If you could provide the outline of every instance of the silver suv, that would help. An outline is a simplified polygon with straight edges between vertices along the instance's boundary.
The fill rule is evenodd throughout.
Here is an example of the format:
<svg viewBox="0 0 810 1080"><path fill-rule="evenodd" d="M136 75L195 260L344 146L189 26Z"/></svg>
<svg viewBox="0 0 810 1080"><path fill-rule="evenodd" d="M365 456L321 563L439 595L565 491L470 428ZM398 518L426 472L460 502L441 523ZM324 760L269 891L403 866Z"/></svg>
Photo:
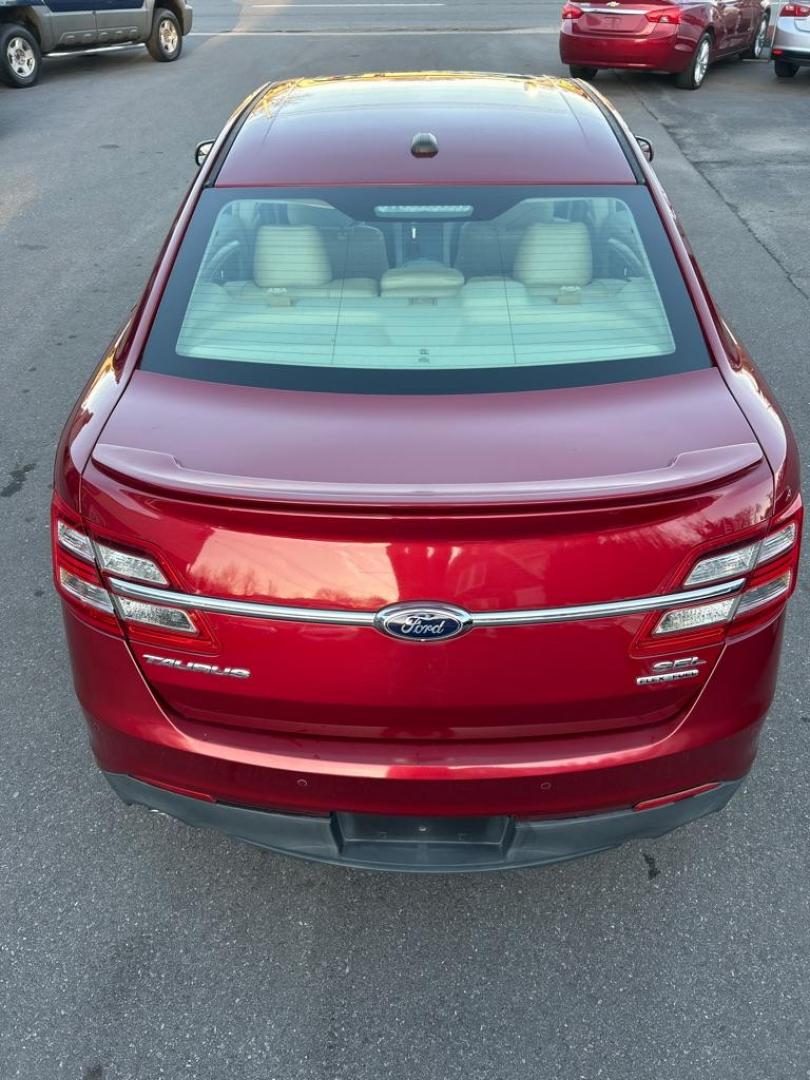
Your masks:
<svg viewBox="0 0 810 1080"><path fill-rule="evenodd" d="M798 71L800 66L810 66L810 0L803 3L783 3L778 9L778 15L775 27L771 50L776 75L781 78L792 78Z"/></svg>
<svg viewBox="0 0 810 1080"><path fill-rule="evenodd" d="M36 0L23 4L6 0L0 0L0 80L13 87L32 86L39 77L42 54L133 43L144 43L155 60L166 62L176 60L181 54L183 37L190 31L192 23L192 6L184 0L86 0Z"/></svg>

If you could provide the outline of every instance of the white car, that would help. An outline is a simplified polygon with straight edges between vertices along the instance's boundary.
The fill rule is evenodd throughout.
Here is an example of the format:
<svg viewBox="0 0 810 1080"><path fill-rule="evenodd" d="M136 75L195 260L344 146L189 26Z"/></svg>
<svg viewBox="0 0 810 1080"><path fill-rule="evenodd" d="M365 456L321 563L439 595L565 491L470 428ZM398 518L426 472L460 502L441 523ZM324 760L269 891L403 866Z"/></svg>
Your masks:
<svg viewBox="0 0 810 1080"><path fill-rule="evenodd" d="M810 66L810 3L795 3L791 2L782 5L779 10L774 30L771 51L776 77L789 78L795 76L801 66Z"/></svg>

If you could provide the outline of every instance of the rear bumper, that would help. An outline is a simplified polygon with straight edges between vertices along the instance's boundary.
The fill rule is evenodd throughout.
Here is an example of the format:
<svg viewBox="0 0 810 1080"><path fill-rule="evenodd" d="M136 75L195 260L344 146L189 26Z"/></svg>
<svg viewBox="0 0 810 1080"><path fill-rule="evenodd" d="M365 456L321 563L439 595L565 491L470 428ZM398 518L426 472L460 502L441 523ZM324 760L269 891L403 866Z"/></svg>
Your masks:
<svg viewBox="0 0 810 1080"><path fill-rule="evenodd" d="M560 34L559 44L561 61L566 64L610 68L662 71L675 74L683 70L688 64L693 54L696 42L679 37L674 26L668 33L664 27L654 35L639 37L627 36L603 37L568 32L564 27Z"/></svg>
<svg viewBox="0 0 810 1080"><path fill-rule="evenodd" d="M104 772L132 777L147 785L218 804L291 814L355 813L387 816L561 818L626 811L640 802L712 783L739 781L753 764L761 725L771 701L777 673L783 618L779 617L757 631L727 645L710 678L685 713L659 727L528 740L440 741L360 740L245 731L188 721L169 713L148 687L125 642L86 624L69 609L64 613L76 688L87 719L94 755Z"/></svg>
<svg viewBox="0 0 810 1080"><path fill-rule="evenodd" d="M772 51L772 59L786 62L802 66L810 66L810 49L797 49L783 46L780 44L775 44L775 51Z"/></svg>
<svg viewBox="0 0 810 1080"><path fill-rule="evenodd" d="M797 29L795 25L795 20L791 18L780 18L776 24L773 36L772 49L781 49L785 53L791 53L790 61L800 63L810 63L810 32ZM789 57L785 56L780 58L786 59Z"/></svg>
<svg viewBox="0 0 810 1080"><path fill-rule="evenodd" d="M107 773L107 779L122 800L165 813L193 826L212 828L230 836L285 855L356 868L418 872L455 872L497 870L550 864L613 848L630 839L657 837L691 821L723 809L742 782L725 782L713 789L673 803L639 811L629 809L610 813L542 820L522 820L504 816L478 818L404 817L343 813L316 815L277 813L203 801L149 785L125 775Z"/></svg>

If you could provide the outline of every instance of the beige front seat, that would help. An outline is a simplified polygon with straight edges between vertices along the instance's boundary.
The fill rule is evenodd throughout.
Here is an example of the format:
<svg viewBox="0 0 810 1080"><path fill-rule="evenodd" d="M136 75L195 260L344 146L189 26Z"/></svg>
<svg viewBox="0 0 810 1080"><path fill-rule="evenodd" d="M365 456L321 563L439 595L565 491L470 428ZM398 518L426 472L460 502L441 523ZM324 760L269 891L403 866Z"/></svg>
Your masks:
<svg viewBox="0 0 810 1080"><path fill-rule="evenodd" d="M472 221L464 223L461 227L455 265L464 275L467 281L474 280L502 279L511 275L516 253L528 227L534 222L548 223L554 220L554 199L525 199L492 221Z"/></svg>
<svg viewBox="0 0 810 1080"><path fill-rule="evenodd" d="M532 293L550 295L562 289L575 290L589 285L593 277L593 256L590 234L584 222L563 222L545 223L535 222L528 227L517 251L513 269L513 278L524 285Z"/></svg>
<svg viewBox="0 0 810 1080"><path fill-rule="evenodd" d="M311 225L262 225L257 230L255 243L253 273L255 285L272 297L307 298L374 297L378 294L377 282L371 278L355 278L335 279L332 275L332 268L323 239L318 229Z"/></svg>

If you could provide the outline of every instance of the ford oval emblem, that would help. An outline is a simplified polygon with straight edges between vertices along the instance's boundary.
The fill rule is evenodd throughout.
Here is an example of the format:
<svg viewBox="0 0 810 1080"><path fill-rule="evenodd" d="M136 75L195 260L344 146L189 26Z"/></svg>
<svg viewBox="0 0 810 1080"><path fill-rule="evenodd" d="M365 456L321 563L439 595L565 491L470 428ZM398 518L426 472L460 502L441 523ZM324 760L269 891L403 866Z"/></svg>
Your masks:
<svg viewBox="0 0 810 1080"><path fill-rule="evenodd" d="M375 617L375 625L377 629L389 636L405 641L423 643L433 643L448 640L459 636L472 628L472 618L468 612L453 605L428 603L402 603L389 606L379 611Z"/></svg>

